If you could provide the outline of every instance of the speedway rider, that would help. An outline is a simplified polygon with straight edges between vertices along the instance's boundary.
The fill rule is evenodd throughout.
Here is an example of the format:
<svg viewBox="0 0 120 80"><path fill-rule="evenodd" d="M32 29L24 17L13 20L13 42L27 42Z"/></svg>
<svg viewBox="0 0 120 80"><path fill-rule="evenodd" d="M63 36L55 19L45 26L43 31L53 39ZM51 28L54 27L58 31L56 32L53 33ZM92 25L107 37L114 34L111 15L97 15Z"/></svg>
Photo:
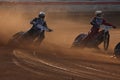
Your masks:
<svg viewBox="0 0 120 80"><path fill-rule="evenodd" d="M38 37L38 41L41 42L45 37L45 31L51 32L52 30L47 27L47 24L45 20L44 21L45 17L45 13L44 12L40 12L38 16L38 18L35 18L29 23L33 25L32 28L27 32L33 37Z"/></svg>
<svg viewBox="0 0 120 80"><path fill-rule="evenodd" d="M95 17L93 17L92 21L89 23L93 26L92 27L89 34L88 35L85 39L84 41L87 42L87 41L92 39L99 31L101 25L113 26L111 27L115 28L117 27L107 22L106 21L103 17L103 12L99 10L95 12Z"/></svg>

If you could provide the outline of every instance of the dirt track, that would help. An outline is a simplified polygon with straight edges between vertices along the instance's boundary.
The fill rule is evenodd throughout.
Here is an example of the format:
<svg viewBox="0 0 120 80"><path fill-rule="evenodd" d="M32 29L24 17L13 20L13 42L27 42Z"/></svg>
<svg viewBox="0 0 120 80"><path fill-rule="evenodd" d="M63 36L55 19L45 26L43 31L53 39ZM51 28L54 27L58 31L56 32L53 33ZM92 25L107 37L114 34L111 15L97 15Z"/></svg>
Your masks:
<svg viewBox="0 0 120 80"><path fill-rule="evenodd" d="M69 13L67 12L63 14L63 13L58 14L58 12L55 16L52 12L51 15L47 14L47 18L46 19L50 28L51 28L55 31L51 33L46 33L46 37L43 43L40 47L40 48L39 52L35 53L32 52L28 50L19 50L19 49L12 51L10 47L6 47L2 46L3 44L7 43L8 39L15 33L22 30L26 31L32 25L29 25L29 21L35 16L36 16L40 9L37 9L34 7L31 9L35 11L31 13L30 8L26 7L19 6L13 7L12 8L8 6L9 7L2 6L0 15L1 20L0 21L1 28L0 37L1 37L0 42L1 45L0 50L0 79L3 80L73 80L120 80L120 60L111 57L112 54L113 56L113 49L116 44L120 41L120 33L119 29L113 30L113 28L110 32L111 36L110 46L108 51L107 52L103 51L102 46L101 44L100 46L101 50L99 51L93 49L75 50L71 50L70 47L72 43L72 42L76 36L77 35L82 32L87 33L91 25L89 23L90 18L92 17L92 13L89 14L91 15L79 13ZM107 14L105 17L111 22L112 22L118 26L120 25L119 20L119 12L115 13ZM8 22L5 21L8 20Z"/></svg>
<svg viewBox="0 0 120 80"><path fill-rule="evenodd" d="M78 80L101 80L120 80L120 66L120 60L112 57L104 52L105 51L100 51L88 49L82 50L84 53L79 50L73 50L66 48L59 47L54 45L55 48L51 48L50 45L47 44L47 45L40 48L39 52L34 52L22 49L17 49L12 52L10 49L2 48L1 52L5 54L1 54L1 69L0 67L1 75L1 80L10 80L8 79L15 80L28 80L26 79L33 80L40 80L38 79L47 80L69 80L73 80L71 79ZM12 53L7 53L10 52Z"/></svg>

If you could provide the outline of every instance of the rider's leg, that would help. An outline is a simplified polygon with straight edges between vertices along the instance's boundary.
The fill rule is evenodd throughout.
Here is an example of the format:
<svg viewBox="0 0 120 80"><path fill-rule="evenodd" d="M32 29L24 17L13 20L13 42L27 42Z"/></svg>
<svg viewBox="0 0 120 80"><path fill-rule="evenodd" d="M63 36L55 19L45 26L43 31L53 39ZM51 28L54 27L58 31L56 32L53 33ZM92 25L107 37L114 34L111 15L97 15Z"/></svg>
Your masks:
<svg viewBox="0 0 120 80"><path fill-rule="evenodd" d="M38 32L40 31L33 26L27 33L28 33L30 39L31 38L33 40L38 36Z"/></svg>
<svg viewBox="0 0 120 80"><path fill-rule="evenodd" d="M36 42L38 46L39 45L40 45L43 40L44 40L45 36L45 32L44 31L40 33Z"/></svg>
<svg viewBox="0 0 120 80"><path fill-rule="evenodd" d="M94 38L95 34L97 34L99 30L100 29L93 28L92 26L91 31L85 39L83 39L82 43L84 43L84 45L82 45L83 47L87 46L88 43Z"/></svg>
<svg viewBox="0 0 120 80"><path fill-rule="evenodd" d="M91 30L91 31L88 35L84 40L86 42L94 38L94 36L98 33L99 29L99 28L92 27Z"/></svg>

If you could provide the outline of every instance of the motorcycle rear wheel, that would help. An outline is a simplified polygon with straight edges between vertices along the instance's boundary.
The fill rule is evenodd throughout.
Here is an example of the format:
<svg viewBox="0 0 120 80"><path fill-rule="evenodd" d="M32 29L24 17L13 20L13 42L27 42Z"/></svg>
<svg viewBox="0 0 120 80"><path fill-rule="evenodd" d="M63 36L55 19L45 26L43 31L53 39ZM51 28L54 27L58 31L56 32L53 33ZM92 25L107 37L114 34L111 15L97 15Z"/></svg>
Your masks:
<svg viewBox="0 0 120 80"><path fill-rule="evenodd" d="M24 32L19 32L15 34L14 34L10 40L9 40L7 45L10 46L16 46L18 44L18 40L21 36L23 33Z"/></svg>
<svg viewBox="0 0 120 80"><path fill-rule="evenodd" d="M79 34L75 39L72 45L72 47L75 47L73 48L78 47L82 47L82 44L84 43L81 43L84 37L85 39L86 35L87 34Z"/></svg>

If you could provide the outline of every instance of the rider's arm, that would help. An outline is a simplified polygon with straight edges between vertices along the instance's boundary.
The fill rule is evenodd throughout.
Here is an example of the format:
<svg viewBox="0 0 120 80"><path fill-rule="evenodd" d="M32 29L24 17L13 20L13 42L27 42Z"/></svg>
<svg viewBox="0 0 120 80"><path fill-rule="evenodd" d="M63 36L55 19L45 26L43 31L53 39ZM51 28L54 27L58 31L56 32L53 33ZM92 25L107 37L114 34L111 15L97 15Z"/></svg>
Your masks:
<svg viewBox="0 0 120 80"><path fill-rule="evenodd" d="M99 27L99 26L96 21L96 20L95 16L90 23L90 24L94 26Z"/></svg>
<svg viewBox="0 0 120 80"><path fill-rule="evenodd" d="M46 21L45 21L43 25L47 28L48 28Z"/></svg>
<svg viewBox="0 0 120 80"><path fill-rule="evenodd" d="M36 25L36 22L37 18L34 18L31 22L30 20L30 24Z"/></svg>
<svg viewBox="0 0 120 80"><path fill-rule="evenodd" d="M46 21L45 20L44 25L47 29L47 31L52 32L50 31L54 31L52 29L48 28Z"/></svg>
<svg viewBox="0 0 120 80"><path fill-rule="evenodd" d="M113 26L111 27L115 28L117 27L113 25L105 21L107 20L103 19L103 23L102 24L109 26Z"/></svg>

